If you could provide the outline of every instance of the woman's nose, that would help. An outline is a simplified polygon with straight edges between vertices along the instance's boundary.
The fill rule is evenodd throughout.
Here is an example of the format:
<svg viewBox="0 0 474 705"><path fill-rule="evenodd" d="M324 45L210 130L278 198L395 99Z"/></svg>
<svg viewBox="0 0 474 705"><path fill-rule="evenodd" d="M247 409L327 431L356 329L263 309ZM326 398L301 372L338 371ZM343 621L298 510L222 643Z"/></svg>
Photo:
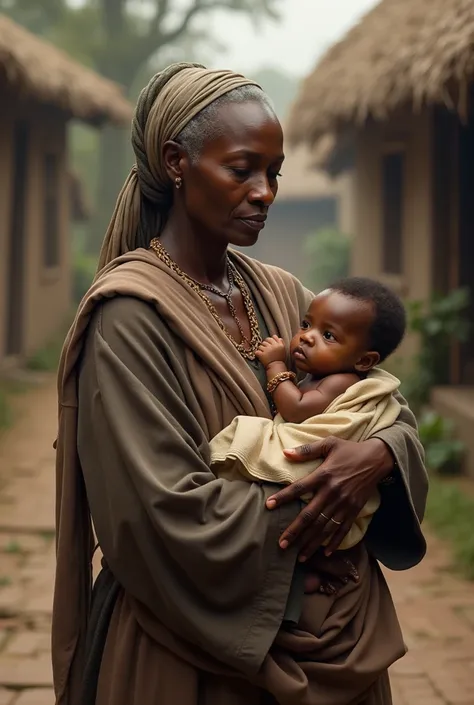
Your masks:
<svg viewBox="0 0 474 705"><path fill-rule="evenodd" d="M268 178L265 176L255 181L249 194L249 202L262 204L267 208L273 204L276 195L269 182Z"/></svg>

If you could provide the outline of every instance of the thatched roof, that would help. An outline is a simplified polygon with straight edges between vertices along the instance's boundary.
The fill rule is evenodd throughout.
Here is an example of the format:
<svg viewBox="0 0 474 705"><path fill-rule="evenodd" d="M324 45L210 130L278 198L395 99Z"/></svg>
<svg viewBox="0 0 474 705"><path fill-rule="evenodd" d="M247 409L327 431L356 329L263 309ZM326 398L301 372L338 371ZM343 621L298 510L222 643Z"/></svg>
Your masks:
<svg viewBox="0 0 474 705"><path fill-rule="evenodd" d="M126 124L131 120L132 108L117 85L82 66L57 48L35 36L5 16L0 14L0 77L4 77L8 83L25 94L45 103L54 104L78 119L98 124L108 120L117 124Z"/></svg>
<svg viewBox="0 0 474 705"><path fill-rule="evenodd" d="M459 85L474 76L474 0L383 0L358 23L344 38L330 49L303 83L290 117L290 138L298 142L314 143L325 133L334 131L351 123L362 123L370 116L376 119L382 119L399 106L410 104L416 109L425 104L444 102L451 106L462 98L459 94Z"/></svg>

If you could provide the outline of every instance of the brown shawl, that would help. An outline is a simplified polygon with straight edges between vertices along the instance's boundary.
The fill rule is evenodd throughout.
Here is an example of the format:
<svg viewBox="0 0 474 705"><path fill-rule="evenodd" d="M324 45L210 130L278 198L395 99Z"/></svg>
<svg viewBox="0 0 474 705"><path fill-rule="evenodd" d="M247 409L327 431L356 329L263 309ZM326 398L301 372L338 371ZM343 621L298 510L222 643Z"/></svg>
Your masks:
<svg viewBox="0 0 474 705"><path fill-rule="evenodd" d="M149 251L137 250L115 260L105 268L81 304L64 346L59 373L59 428L57 444L57 566L53 614L53 665L57 705L76 705L84 657L84 642L91 596L92 528L77 449L77 388L78 366L88 325L95 307L102 299L118 296L133 296L153 304L174 335L184 343L187 368L199 404L194 413L207 438L211 438L237 414L269 416L264 393L254 375L210 316L204 329L202 301ZM114 614L115 630L132 622L134 631L141 625L147 643L155 642L186 665L212 674L242 677L272 693L280 704L334 705L360 702L387 667L405 652L390 596L378 568L361 546L359 564L362 580L358 585L347 586L337 600L320 595L307 597L299 631L280 631L268 656L256 667L227 666L197 647L185 642L157 621L156 616L129 595L123 595ZM305 309L308 294L293 277L276 268L264 266L244 256L233 253L252 290L270 331L288 339L297 328L301 311ZM109 702L133 705L123 683L119 695ZM143 677L152 679L151 665ZM248 702L245 696L238 704Z"/></svg>

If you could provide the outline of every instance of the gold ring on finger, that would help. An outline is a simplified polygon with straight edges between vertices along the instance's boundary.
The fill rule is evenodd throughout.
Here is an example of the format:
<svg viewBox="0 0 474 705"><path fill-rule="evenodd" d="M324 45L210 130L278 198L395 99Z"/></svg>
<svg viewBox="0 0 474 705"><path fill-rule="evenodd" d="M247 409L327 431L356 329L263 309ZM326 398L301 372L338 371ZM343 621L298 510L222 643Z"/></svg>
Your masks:
<svg viewBox="0 0 474 705"><path fill-rule="evenodd" d="M331 518L330 521L331 521L337 525L342 525L342 522L340 521L338 521L333 518Z"/></svg>
<svg viewBox="0 0 474 705"><path fill-rule="evenodd" d="M323 517L326 521L330 521L332 520L328 517L322 512L321 511L320 516Z"/></svg>

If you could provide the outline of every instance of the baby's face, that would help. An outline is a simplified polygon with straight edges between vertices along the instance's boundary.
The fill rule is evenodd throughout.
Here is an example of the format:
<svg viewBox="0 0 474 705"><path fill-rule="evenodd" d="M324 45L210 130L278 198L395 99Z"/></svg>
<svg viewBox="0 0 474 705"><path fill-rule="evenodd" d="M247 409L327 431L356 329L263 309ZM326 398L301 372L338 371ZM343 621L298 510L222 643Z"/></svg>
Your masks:
<svg viewBox="0 0 474 705"><path fill-rule="evenodd" d="M360 363L364 365L365 360L364 355L368 352L369 333L374 317L374 309L370 303L360 301L332 290L326 290L314 298L298 332L292 340L290 346L292 356L298 369L319 377L324 377L331 374L354 371Z"/></svg>

